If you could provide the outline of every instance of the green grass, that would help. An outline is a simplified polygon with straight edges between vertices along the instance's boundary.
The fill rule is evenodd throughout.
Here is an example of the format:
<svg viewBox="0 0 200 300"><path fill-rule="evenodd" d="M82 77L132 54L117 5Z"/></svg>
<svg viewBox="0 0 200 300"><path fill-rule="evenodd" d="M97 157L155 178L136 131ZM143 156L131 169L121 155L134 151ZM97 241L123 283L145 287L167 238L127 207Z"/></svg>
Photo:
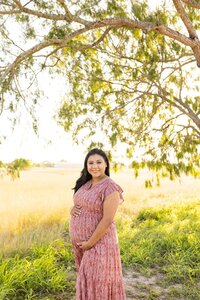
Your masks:
<svg viewBox="0 0 200 300"><path fill-rule="evenodd" d="M176 205L166 207L142 209L137 216L126 220L118 219L118 230L121 247L121 252L122 260L125 266L135 268L139 270L150 269L156 269L164 275L165 284L181 284L185 287L178 292L179 296L188 297L184 299L197 299L200 292L200 210L200 202L187 205ZM190 295L188 292L190 289Z"/></svg>
<svg viewBox="0 0 200 300"><path fill-rule="evenodd" d="M73 269L73 258L70 244L66 244L63 239L60 238L48 245L34 245L26 255L20 254L22 255L17 254L12 257L2 258L0 260L0 299L11 299L15 300L34 299L39 299L45 295L55 295L65 292L66 299L70 299L74 293L74 279L71 274Z"/></svg>

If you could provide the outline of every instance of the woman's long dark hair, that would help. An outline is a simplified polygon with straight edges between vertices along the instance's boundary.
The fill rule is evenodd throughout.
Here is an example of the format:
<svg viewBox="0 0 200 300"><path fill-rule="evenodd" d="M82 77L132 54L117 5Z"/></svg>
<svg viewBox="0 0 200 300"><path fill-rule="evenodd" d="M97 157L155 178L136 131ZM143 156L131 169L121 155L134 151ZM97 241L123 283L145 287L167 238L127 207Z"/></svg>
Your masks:
<svg viewBox="0 0 200 300"><path fill-rule="evenodd" d="M88 158L92 155L98 154L99 155L103 158L107 165L107 166L105 170L105 174L108 176L110 176L109 163L108 157L107 156L103 150L97 148L93 148L95 149L90 150L86 156L84 162L84 167L82 171L81 172L80 176L76 182L74 189L73 187L74 193L84 184L92 178L91 174L88 172L87 168L87 164Z"/></svg>

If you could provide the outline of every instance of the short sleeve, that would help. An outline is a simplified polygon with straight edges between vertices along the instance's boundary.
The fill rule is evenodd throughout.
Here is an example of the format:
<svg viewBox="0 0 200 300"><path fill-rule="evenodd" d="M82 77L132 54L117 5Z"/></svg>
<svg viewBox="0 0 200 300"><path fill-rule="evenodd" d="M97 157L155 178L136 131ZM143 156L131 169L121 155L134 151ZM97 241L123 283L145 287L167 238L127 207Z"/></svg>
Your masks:
<svg viewBox="0 0 200 300"><path fill-rule="evenodd" d="M106 187L104 193L104 199L108 196L114 192L117 192L115 191L119 192L120 198L120 204L124 201L123 194L122 196L123 190L119 185L114 182L110 181Z"/></svg>

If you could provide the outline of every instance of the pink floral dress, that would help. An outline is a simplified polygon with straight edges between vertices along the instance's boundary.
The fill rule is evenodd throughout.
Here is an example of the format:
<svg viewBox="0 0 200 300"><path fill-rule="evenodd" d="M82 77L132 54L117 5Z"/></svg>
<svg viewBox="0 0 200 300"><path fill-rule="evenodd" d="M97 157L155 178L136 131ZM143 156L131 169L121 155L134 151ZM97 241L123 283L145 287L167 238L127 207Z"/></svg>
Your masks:
<svg viewBox="0 0 200 300"><path fill-rule="evenodd" d="M89 239L95 230L103 215L103 202L106 196L107 196L115 191L119 191L121 200L123 200L121 187L108 177L103 181L91 187L91 180L84 184L74 195L74 203L82 206L80 215L76 217L72 217L70 223L70 234L74 252L77 271L76 294L76 300L125 300L126 298L123 284L121 264L116 228L114 222L111 224L106 233L92 248L86 251L82 251L77 245L76 242L86 241Z"/></svg>

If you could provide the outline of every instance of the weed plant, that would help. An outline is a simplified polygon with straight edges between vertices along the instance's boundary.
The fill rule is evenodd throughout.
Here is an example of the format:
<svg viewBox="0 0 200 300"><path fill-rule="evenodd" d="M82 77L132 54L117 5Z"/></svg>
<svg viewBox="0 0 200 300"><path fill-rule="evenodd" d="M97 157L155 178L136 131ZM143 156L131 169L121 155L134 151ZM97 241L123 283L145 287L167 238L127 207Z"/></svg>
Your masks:
<svg viewBox="0 0 200 300"><path fill-rule="evenodd" d="M54 295L65 292L66 299L71 299L74 292L74 280L71 275L73 262L73 258L70 244L66 244L62 238L56 240L49 245L37 245L33 246L29 253L30 254L22 255L17 254L14 256L0 259L0 300L7 299L19 300L32 299L39 299L45 295Z"/></svg>
<svg viewBox="0 0 200 300"><path fill-rule="evenodd" d="M135 268L139 270L150 269L158 270L164 275L166 287L169 284L181 284L185 287L180 291L179 296L184 296L184 299L199 299L200 291L200 209L200 202L187 205L183 205L155 208L146 208L141 210L138 215L131 219L124 220L119 218L118 223L118 233L121 246L121 252L122 260L125 266Z"/></svg>

